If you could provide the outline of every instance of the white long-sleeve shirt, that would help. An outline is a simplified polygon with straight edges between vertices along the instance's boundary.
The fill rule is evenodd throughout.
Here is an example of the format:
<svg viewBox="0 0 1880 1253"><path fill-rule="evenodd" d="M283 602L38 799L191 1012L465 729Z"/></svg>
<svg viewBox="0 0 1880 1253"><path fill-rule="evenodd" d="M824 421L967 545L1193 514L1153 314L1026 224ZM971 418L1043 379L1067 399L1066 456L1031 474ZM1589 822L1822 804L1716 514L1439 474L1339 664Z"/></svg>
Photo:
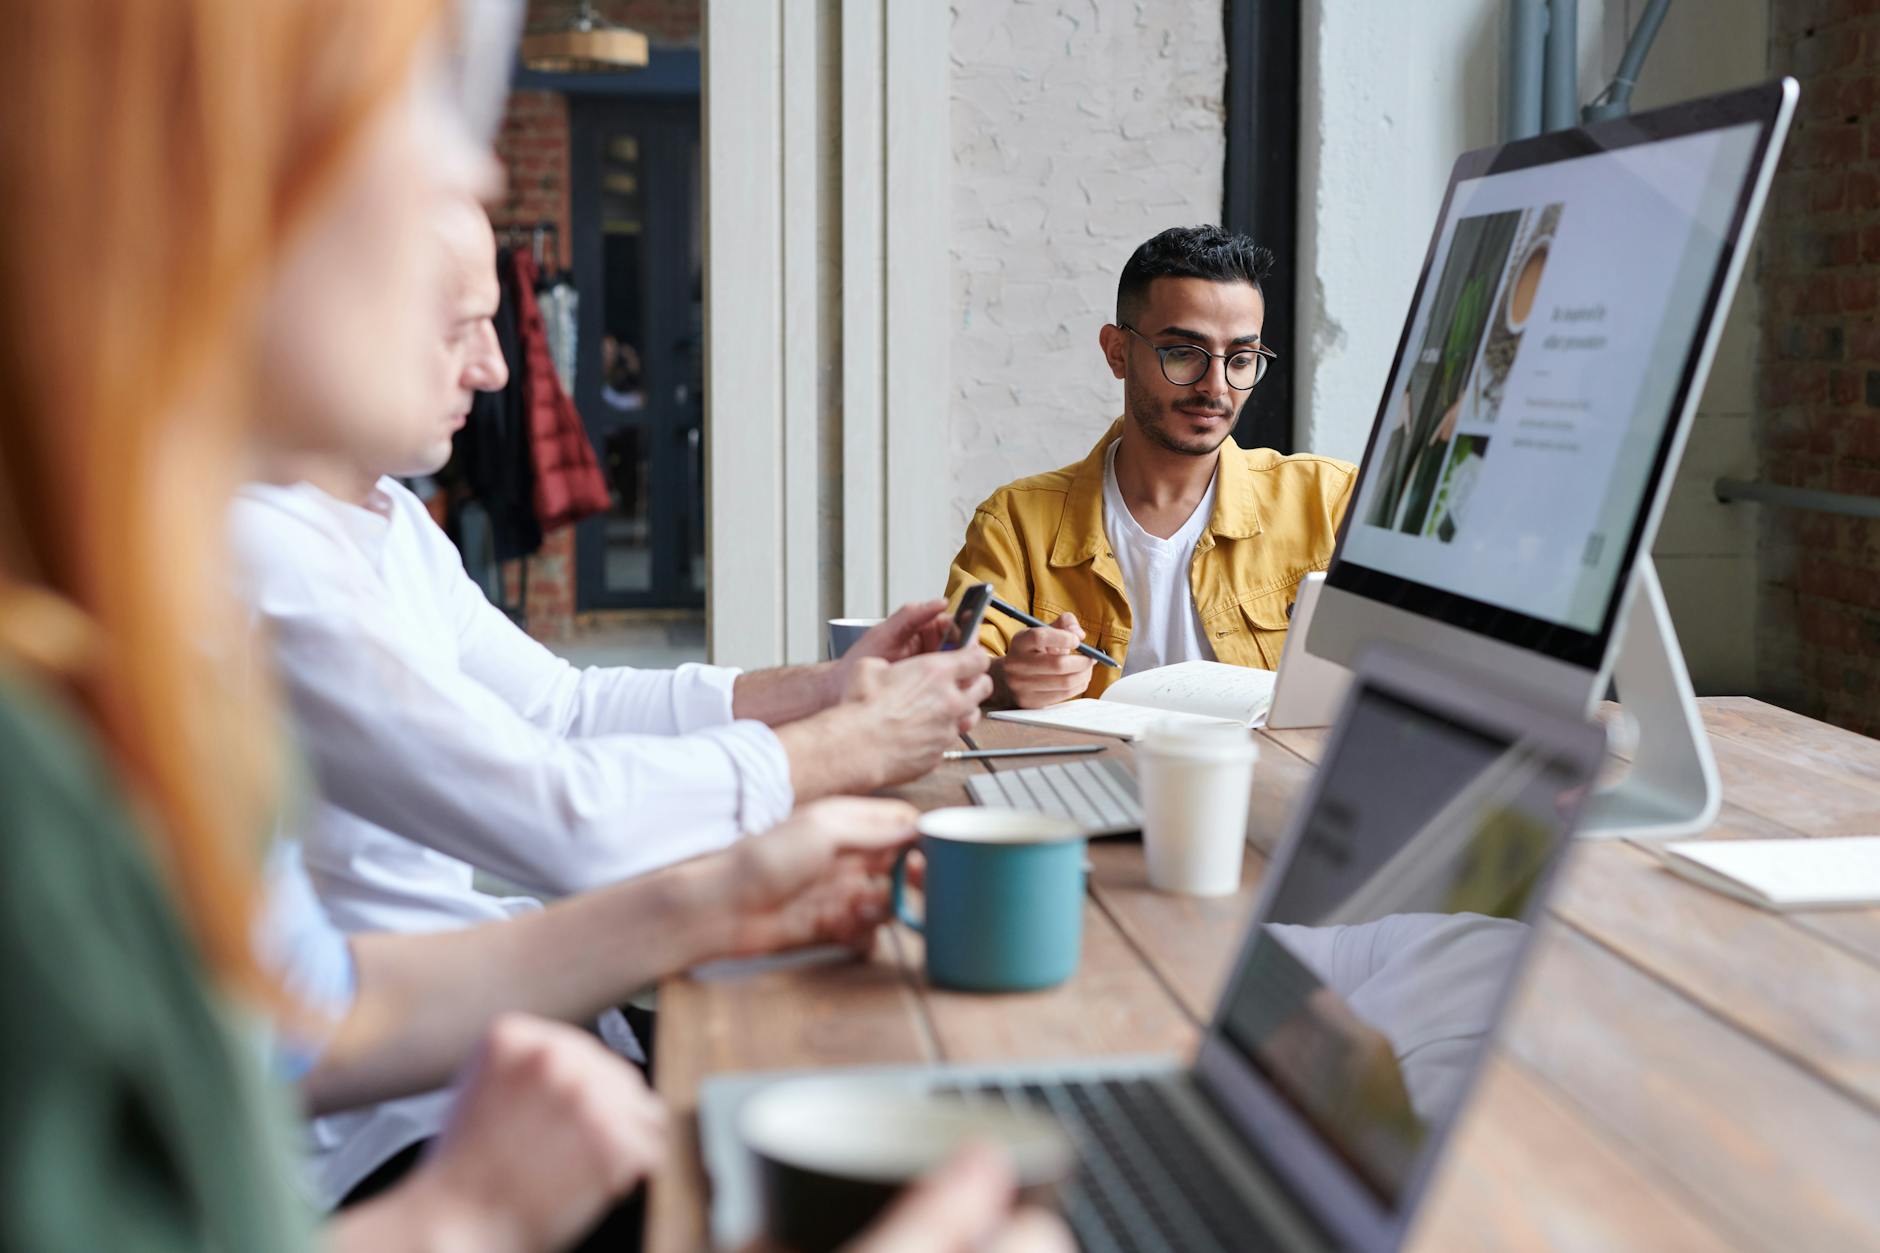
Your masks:
<svg viewBox="0 0 1880 1253"><path fill-rule="evenodd" d="M576 670L517 629L467 577L458 554L415 497L391 479L381 479L365 507L343 503L309 485L245 487L232 511L232 534L246 595L268 639L321 795L299 830L305 866L332 920L345 931L442 929L498 919L535 906L528 898L492 898L473 887L474 868L550 894L573 891L648 871L717 848L783 820L794 802L786 756L774 733L759 723L732 720L733 670L697 665L661 672L609 669ZM316 1191L330 1204L398 1149L439 1129L444 1103L436 1094L316 1123Z"/></svg>

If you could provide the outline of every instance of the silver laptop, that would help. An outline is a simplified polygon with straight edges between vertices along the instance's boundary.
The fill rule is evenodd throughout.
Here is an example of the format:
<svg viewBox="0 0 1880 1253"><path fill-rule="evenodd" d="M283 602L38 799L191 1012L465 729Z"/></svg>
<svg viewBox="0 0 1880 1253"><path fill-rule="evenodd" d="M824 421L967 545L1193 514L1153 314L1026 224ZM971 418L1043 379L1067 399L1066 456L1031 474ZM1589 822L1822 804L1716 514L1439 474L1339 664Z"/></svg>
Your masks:
<svg viewBox="0 0 1880 1253"><path fill-rule="evenodd" d="M1195 1058L957 1067L873 1068L848 1072L885 1084L944 1092L963 1100L1036 1104L1055 1112L1079 1145L1081 1167L1065 1198L1066 1216L1085 1250L1393 1249L1401 1243L1481 1067L1604 747L1599 728L1485 691L1479 681L1382 653L1362 667L1263 891L1236 965ZM714 1189L713 1232L721 1246L739 1246L760 1224L754 1169L737 1135L738 1108L777 1073L708 1079L700 1095L701 1138Z"/></svg>

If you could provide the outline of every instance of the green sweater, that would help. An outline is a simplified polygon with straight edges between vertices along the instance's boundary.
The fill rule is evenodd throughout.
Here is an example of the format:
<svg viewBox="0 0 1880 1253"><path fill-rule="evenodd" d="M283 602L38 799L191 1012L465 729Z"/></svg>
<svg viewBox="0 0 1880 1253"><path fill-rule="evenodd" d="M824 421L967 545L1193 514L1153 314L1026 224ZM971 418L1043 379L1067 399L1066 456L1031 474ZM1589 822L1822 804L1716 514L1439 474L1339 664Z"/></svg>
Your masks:
<svg viewBox="0 0 1880 1253"><path fill-rule="evenodd" d="M311 1242L311 1213L293 1192L279 1099L261 1081L260 1055L237 1038L104 764L83 729L47 695L0 667L0 1250L223 1250L240 1253L303 1249Z"/></svg>

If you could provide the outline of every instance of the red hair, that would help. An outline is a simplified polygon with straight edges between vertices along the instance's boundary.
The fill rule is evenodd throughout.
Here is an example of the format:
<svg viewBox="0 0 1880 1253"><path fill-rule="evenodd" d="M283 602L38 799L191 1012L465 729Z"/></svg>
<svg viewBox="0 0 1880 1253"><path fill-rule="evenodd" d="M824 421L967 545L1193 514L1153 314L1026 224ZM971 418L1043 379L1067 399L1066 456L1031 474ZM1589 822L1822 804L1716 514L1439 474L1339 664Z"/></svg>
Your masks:
<svg viewBox="0 0 1880 1253"><path fill-rule="evenodd" d="M0 390L10 411L0 426L0 655L30 662L70 695L107 749L210 968L230 983L258 988L250 932L259 850L271 827L276 739L270 693L245 676L243 628L228 591L223 526L251 407L252 350L246 323L285 244L342 168L368 123L408 78L418 47L437 21L441 0L59 0L10 6L0 60L11 119L0 131Z"/></svg>

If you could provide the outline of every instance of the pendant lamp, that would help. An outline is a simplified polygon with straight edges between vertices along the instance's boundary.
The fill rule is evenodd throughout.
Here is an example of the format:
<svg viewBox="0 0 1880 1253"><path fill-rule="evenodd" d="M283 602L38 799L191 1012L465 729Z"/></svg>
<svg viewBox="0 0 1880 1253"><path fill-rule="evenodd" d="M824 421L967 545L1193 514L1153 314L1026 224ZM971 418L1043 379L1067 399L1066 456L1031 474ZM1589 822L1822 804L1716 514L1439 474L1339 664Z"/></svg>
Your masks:
<svg viewBox="0 0 1880 1253"><path fill-rule="evenodd" d="M592 0L581 0L578 12L562 23L525 34L521 41L521 59L528 69L548 73L602 73L644 68L648 63L648 40L643 33L603 20L593 12Z"/></svg>

